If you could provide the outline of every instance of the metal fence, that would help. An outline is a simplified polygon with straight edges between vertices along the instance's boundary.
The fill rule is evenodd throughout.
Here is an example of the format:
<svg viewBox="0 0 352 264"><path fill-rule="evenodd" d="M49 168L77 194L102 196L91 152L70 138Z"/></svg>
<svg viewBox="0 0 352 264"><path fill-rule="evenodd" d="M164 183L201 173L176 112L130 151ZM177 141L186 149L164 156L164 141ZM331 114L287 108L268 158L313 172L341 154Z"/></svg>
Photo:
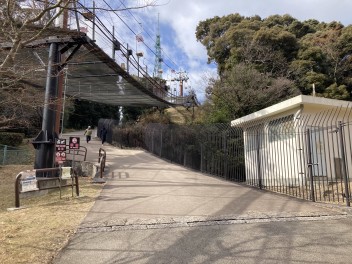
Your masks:
<svg viewBox="0 0 352 264"><path fill-rule="evenodd" d="M315 116L290 115L243 124L238 124L233 127L227 124L182 126L174 125L152 124L142 127L137 126L131 127L110 126L111 139L107 142L124 147L141 147L162 158L205 173L264 189L314 201L329 202L350 205L351 190L350 177L352 170L352 123L349 119L351 110L334 109Z"/></svg>
<svg viewBox="0 0 352 264"><path fill-rule="evenodd" d="M28 164L33 163L33 155L30 151L12 147L10 146L4 145L0 145L0 165L21 164Z"/></svg>
<svg viewBox="0 0 352 264"><path fill-rule="evenodd" d="M200 125L185 126L157 124L148 124L146 127L138 126L128 127L114 126L108 133L112 134L111 143L121 147L136 147L143 148L156 155L171 162L176 163L195 170L230 180L242 182L246 181L245 173L243 133L242 129L232 127L228 124Z"/></svg>

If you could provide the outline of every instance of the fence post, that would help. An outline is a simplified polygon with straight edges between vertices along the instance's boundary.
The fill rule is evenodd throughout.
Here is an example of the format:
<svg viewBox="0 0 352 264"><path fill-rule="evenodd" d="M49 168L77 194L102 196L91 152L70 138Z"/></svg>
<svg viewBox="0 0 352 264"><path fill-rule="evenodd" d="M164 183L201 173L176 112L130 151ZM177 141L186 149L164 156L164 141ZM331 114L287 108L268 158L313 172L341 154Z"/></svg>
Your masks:
<svg viewBox="0 0 352 264"><path fill-rule="evenodd" d="M18 208L20 207L20 188L19 186L22 175L22 173L20 173L16 176L15 185L15 207Z"/></svg>
<svg viewBox="0 0 352 264"><path fill-rule="evenodd" d="M349 182L347 178L346 161L346 157L344 145L343 133L343 129L344 123L343 125L342 121L339 121L339 130L340 144L341 154L342 170L345 188L344 188L345 190L346 206L350 207L350 200L349 189L349 185L348 187Z"/></svg>
<svg viewBox="0 0 352 264"><path fill-rule="evenodd" d="M312 156L311 149L311 136L310 129L307 129L307 154L308 172L310 181L311 191L311 199L314 203L315 201L315 193L314 189L313 172Z"/></svg>
<svg viewBox="0 0 352 264"><path fill-rule="evenodd" d="M7 152L7 145L4 145L4 150L3 161L3 165L5 165L7 157L6 158Z"/></svg>

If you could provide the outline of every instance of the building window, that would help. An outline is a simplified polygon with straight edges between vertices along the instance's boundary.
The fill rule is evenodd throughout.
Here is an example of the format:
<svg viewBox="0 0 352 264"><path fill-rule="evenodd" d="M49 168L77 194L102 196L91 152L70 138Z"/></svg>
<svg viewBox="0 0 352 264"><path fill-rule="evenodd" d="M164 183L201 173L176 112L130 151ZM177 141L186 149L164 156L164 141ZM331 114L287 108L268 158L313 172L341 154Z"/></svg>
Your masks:
<svg viewBox="0 0 352 264"><path fill-rule="evenodd" d="M292 138L294 135L294 124L293 115L289 115L281 118L270 121L268 125L269 142L271 142L288 139Z"/></svg>

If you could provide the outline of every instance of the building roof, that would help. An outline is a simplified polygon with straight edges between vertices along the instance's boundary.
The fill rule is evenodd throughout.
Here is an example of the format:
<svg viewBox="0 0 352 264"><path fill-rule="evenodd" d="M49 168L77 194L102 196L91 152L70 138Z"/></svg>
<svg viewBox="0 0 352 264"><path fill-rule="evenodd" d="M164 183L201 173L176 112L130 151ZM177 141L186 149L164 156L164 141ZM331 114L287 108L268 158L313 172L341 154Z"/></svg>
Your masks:
<svg viewBox="0 0 352 264"><path fill-rule="evenodd" d="M341 100L331 99L320 97L316 97L304 95L299 95L292 98L271 106L253 113L231 121L231 125L234 126L244 123L262 119L293 109L297 108L304 105L311 105L337 107L352 107L352 102L348 101Z"/></svg>

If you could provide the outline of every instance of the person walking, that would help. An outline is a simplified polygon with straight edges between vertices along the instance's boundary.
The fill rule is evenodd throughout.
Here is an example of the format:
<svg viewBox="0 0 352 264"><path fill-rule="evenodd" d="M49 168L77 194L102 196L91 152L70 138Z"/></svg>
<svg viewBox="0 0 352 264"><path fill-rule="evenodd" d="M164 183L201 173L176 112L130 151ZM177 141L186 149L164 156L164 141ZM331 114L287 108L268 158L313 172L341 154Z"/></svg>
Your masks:
<svg viewBox="0 0 352 264"><path fill-rule="evenodd" d="M102 141L102 145L105 143L107 134L107 129L105 127L104 125L100 132L100 137Z"/></svg>
<svg viewBox="0 0 352 264"><path fill-rule="evenodd" d="M88 144L91 139L92 131L91 126L87 126L89 127L85 130L84 134L86 137L86 141Z"/></svg>

